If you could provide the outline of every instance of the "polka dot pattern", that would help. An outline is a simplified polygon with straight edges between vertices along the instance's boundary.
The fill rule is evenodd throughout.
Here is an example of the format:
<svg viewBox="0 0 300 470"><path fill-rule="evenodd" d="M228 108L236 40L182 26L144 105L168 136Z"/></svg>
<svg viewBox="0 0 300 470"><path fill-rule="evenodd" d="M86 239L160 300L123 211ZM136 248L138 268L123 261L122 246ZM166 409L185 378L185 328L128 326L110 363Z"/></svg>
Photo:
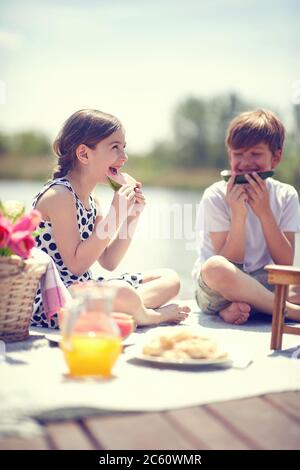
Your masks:
<svg viewBox="0 0 300 470"><path fill-rule="evenodd" d="M41 233L37 238L37 246L51 257L55 263L57 269L63 282L67 287L71 286L74 282L85 282L91 279L91 273L88 271L79 276L75 275L65 266L54 239L52 232L51 221L42 220L39 226ZM86 240L92 234L97 213L95 202L91 194L89 200L90 204L90 208L85 208L73 189L69 181L65 178L60 178L49 181L36 196L33 201L33 209L41 195L45 193L51 186L59 184L68 188L73 195L77 213L77 220L79 233L82 240ZM43 311L42 299L40 287L38 289L34 300L31 326L58 328L58 318L56 314L49 320ZM140 273L131 274L127 273L116 279L126 281L136 289L142 282L142 277ZM102 276L97 279L100 283L105 279Z"/></svg>

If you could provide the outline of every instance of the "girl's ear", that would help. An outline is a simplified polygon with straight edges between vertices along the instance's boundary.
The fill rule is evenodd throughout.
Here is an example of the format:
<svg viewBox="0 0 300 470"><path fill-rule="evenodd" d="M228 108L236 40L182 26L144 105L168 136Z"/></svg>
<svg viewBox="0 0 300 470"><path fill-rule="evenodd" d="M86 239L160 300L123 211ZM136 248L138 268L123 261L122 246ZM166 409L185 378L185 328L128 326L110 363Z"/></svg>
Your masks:
<svg viewBox="0 0 300 470"><path fill-rule="evenodd" d="M80 163L85 164L85 166L88 162L88 155L87 151L88 149L86 145L85 144L81 144L77 147L76 152L76 156Z"/></svg>
<svg viewBox="0 0 300 470"><path fill-rule="evenodd" d="M272 165L272 169L277 167L280 162L282 154L282 149L279 149L273 153L272 158L272 162L271 160Z"/></svg>

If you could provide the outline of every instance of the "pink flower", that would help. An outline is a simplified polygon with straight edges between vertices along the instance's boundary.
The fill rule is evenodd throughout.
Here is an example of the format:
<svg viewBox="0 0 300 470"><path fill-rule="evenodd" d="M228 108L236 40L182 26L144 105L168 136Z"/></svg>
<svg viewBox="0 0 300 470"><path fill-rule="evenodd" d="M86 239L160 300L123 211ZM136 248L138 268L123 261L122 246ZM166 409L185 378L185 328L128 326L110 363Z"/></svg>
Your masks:
<svg viewBox="0 0 300 470"><path fill-rule="evenodd" d="M36 210L32 210L26 215L20 215L24 213L24 206L16 201L7 201L2 204L0 200L0 256L9 256L15 254L23 258L28 258L31 250L35 245L35 240L32 234L38 225L41 219L41 214Z"/></svg>
<svg viewBox="0 0 300 470"><path fill-rule="evenodd" d="M41 215L39 211L35 210L31 210L31 212L27 215L22 216L15 224L13 228L13 232L26 231L33 232L41 220Z"/></svg>
<svg viewBox="0 0 300 470"><path fill-rule="evenodd" d="M35 241L33 237L28 230L24 231L16 231L14 230L11 234L11 236L8 245L11 250L17 255L18 255L23 258L28 258L29 255L31 250L35 245Z"/></svg>
<svg viewBox="0 0 300 470"><path fill-rule="evenodd" d="M12 224L10 220L0 215L0 248L2 248L7 247L8 241L9 240L12 229Z"/></svg>

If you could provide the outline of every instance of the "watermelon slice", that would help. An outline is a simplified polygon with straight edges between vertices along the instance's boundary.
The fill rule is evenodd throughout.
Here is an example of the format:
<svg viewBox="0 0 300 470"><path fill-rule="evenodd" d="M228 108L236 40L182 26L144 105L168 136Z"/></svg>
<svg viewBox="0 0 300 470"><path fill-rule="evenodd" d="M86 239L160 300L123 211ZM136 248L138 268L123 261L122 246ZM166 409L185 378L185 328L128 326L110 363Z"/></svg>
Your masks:
<svg viewBox="0 0 300 470"><path fill-rule="evenodd" d="M247 184L248 182L244 175L245 174L240 174L236 175L234 183L237 184ZM229 170L222 170L220 174L223 180L227 182L230 179L231 175L231 171ZM272 177L274 173L274 171L270 170L271 171L257 172L257 174L263 179L265 179L269 177Z"/></svg>
<svg viewBox="0 0 300 470"><path fill-rule="evenodd" d="M120 331L120 335L122 339L125 339L130 334L134 331L136 326L134 318L130 315L124 313L114 312L111 315L113 319L116 323Z"/></svg>
<svg viewBox="0 0 300 470"><path fill-rule="evenodd" d="M135 187L137 183L135 179L126 173L122 173L117 170L116 168L112 167L110 167L107 174L107 178L110 185L114 191L118 191L124 184L129 184Z"/></svg>

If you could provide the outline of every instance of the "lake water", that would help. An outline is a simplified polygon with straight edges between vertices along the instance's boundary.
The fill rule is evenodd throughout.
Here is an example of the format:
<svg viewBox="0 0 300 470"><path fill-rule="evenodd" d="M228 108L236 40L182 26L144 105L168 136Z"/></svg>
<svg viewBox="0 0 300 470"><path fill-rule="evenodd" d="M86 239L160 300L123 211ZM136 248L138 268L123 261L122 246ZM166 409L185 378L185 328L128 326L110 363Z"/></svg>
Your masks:
<svg viewBox="0 0 300 470"><path fill-rule="evenodd" d="M191 270L196 257L196 248L194 228L197 208L201 197L200 192L145 187L144 192L147 198L147 205L141 217L140 222L133 241L127 253L116 271L116 274L133 271L143 271L163 267L169 267L175 269L179 274L182 281L180 298L193 298L193 284L191 278ZM15 199L25 202L26 208L30 208L33 197L40 189L42 184L38 182L6 181L0 181L0 200ZM112 197L112 191L107 187L97 187L96 195L105 211L109 207ZM300 266L300 234L296 238L296 255L295 264ZM97 274L109 277L116 277L112 273L108 273L99 266L94 266L93 271Z"/></svg>

